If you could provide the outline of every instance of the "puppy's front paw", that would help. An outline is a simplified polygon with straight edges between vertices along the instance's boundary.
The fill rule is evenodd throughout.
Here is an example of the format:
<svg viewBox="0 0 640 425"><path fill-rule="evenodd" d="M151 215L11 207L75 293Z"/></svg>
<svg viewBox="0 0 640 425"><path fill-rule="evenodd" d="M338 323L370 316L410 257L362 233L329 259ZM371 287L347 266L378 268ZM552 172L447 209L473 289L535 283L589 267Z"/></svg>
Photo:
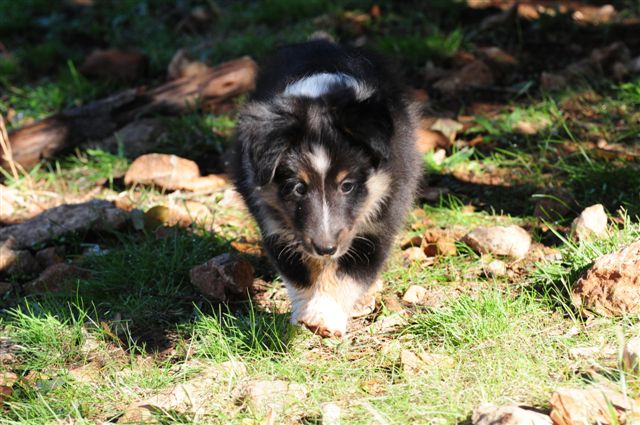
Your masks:
<svg viewBox="0 0 640 425"><path fill-rule="evenodd" d="M292 314L292 323L297 324L304 325L313 332L324 337L345 337L347 325L348 317L339 304L333 300L327 297L320 297L309 300L306 305L294 306L294 310Z"/></svg>

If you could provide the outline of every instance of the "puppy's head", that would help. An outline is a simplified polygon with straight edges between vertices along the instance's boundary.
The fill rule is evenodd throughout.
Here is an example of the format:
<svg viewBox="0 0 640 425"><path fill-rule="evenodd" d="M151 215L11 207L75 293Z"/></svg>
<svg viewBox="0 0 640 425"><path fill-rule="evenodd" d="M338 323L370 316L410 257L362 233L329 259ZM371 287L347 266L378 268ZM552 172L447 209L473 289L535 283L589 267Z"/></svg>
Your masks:
<svg viewBox="0 0 640 425"><path fill-rule="evenodd" d="M393 124L389 110L382 100L373 96L361 101L351 89L320 98L279 96L269 103L255 102L249 105L240 119L238 135L243 142L243 147L256 189L254 193L267 208L275 220L269 220L270 228L262 230L268 235L286 236L297 249L310 256L324 258L337 258L347 253L358 231L374 218L389 193L391 178L386 166L390 153L389 143L393 132Z"/></svg>

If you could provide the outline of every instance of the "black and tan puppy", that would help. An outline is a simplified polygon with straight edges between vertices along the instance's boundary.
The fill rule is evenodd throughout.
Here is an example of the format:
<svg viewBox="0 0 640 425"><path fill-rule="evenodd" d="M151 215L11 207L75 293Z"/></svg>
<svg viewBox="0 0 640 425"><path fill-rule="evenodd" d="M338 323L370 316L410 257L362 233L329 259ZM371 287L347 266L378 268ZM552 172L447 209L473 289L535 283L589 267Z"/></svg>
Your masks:
<svg viewBox="0 0 640 425"><path fill-rule="evenodd" d="M314 41L282 48L261 71L256 90L239 118L233 168L235 183L261 228L265 249L285 282L292 302L292 322L304 325L323 336L344 336L352 307L375 281L411 203L420 171L420 161L415 146L415 122L408 98L396 75L375 55L355 49L349 49L324 41Z"/></svg>

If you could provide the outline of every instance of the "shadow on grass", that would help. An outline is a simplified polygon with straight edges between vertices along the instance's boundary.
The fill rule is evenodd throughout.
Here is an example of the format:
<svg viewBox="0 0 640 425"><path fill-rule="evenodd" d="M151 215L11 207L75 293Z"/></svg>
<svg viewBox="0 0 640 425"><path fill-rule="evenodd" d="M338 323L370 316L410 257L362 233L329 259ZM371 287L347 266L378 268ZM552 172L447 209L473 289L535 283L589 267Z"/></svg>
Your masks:
<svg viewBox="0 0 640 425"><path fill-rule="evenodd" d="M52 320L69 326L87 324L109 341L133 353L159 353L164 356L174 354L177 346L186 341L199 344L204 355L218 359L227 358L231 355L277 353L285 352L289 334L288 315L262 311L249 298L232 300L227 304L211 303L194 289L189 280L189 272L191 268L208 260L214 256L232 250L228 241L212 234L195 232L171 227L160 239L154 232L115 233L102 238L100 245L107 246L102 252L80 258L76 264L89 272L89 277L74 280L67 291L30 296L20 299L17 306L0 314L0 323L14 328L24 341L32 340L31 331L42 321ZM265 260L254 256L250 259L258 271L271 270ZM36 352L37 345L30 344Z"/></svg>

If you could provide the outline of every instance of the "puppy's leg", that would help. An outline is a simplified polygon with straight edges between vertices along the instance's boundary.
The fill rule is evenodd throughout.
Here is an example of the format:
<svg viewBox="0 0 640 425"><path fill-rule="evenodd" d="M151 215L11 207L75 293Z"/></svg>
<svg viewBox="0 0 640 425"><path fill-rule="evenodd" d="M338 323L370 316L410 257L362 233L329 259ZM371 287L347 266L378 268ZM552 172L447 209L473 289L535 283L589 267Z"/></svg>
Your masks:
<svg viewBox="0 0 640 425"><path fill-rule="evenodd" d="M292 323L303 325L319 335L342 337L346 336L347 323L354 305L366 291L366 286L345 275L337 277L334 266L326 265L308 287L301 288L291 284L286 284L292 304Z"/></svg>

